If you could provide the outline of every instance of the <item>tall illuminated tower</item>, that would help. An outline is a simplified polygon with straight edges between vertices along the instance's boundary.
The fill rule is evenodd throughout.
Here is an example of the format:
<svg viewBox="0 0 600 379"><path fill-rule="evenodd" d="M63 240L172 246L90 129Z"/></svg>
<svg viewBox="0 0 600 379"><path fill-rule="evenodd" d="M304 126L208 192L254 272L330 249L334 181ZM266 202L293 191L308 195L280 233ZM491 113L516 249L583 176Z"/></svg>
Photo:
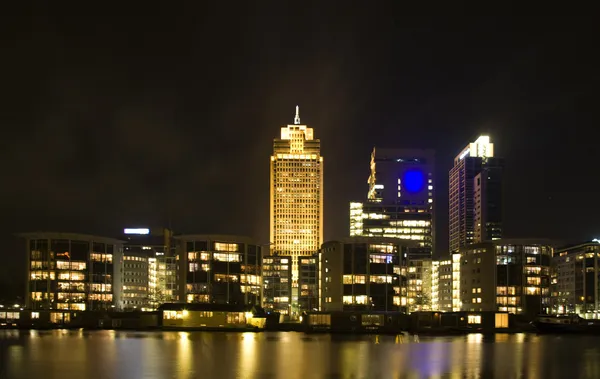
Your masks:
<svg viewBox="0 0 600 379"><path fill-rule="evenodd" d="M454 165L450 171L449 178L449 248L451 253L458 252L460 248L464 247L472 243L498 239L502 237L502 183L503 159L494 157L494 145L490 141L489 136L480 136L476 141L468 144L454 159Z"/></svg>
<svg viewBox="0 0 600 379"><path fill-rule="evenodd" d="M274 139L270 168L270 228L271 254L283 256L290 256L292 260L292 289L291 297L292 309L298 300L298 256L311 255L318 251L323 241L323 158L320 154L320 141L314 138L313 129L301 124L299 114L299 108L296 107L295 123L281 128L280 138Z"/></svg>

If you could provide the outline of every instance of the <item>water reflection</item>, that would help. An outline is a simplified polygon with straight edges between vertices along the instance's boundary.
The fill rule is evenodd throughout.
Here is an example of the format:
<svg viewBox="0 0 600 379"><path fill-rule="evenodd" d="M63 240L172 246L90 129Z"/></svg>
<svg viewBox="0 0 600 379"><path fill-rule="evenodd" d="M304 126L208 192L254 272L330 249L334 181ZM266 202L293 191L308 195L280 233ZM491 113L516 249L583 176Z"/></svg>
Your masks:
<svg viewBox="0 0 600 379"><path fill-rule="evenodd" d="M418 340L407 336L352 336L306 335L299 333L221 333L175 332L135 333L107 331L26 331L0 330L1 377L17 378L177 378L185 379L202 377L213 378L341 378L559 378L600 377L600 338L575 336L540 336L520 334L501 334L493 336L473 335L457 337L422 337Z"/></svg>

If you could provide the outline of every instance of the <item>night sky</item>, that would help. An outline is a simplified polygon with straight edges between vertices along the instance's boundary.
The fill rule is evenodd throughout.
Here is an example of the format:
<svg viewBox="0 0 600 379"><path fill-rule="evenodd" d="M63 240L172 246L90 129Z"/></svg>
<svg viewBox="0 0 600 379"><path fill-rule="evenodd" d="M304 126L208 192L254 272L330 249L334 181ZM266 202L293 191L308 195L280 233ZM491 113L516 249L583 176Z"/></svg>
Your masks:
<svg viewBox="0 0 600 379"><path fill-rule="evenodd" d="M321 138L325 180L325 240L348 235L348 202L365 198L371 147L435 148L437 156L437 254L447 248L447 180L454 155L481 133L490 133L497 155L506 157L505 235L511 237L544 237L564 241L588 240L600 235L598 152L600 62L596 50L598 30L594 18L436 18L402 17L402 9L379 5L375 10L303 5L298 6L209 8L160 10L160 17L91 17L57 9L33 16L2 17L2 38L0 124L2 128L0 204L4 246L0 251L0 293L20 288L24 258L11 236L14 232L44 230L69 231L116 236L124 226L166 225L180 232L238 234L254 236L259 243L269 243L269 156L280 127L293 122L295 106L299 104L302 123L314 128L316 138Z"/></svg>

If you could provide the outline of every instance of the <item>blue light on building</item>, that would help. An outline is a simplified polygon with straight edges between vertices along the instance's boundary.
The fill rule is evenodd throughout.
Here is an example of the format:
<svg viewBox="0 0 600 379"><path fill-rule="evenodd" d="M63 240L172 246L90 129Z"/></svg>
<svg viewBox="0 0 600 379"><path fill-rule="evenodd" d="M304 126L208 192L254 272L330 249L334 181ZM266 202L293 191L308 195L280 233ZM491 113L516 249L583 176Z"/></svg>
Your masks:
<svg viewBox="0 0 600 379"><path fill-rule="evenodd" d="M412 169L406 171L403 176L402 183L403 186L406 191L412 193L416 193L422 191L425 187L426 183L426 179L424 173L419 170Z"/></svg>

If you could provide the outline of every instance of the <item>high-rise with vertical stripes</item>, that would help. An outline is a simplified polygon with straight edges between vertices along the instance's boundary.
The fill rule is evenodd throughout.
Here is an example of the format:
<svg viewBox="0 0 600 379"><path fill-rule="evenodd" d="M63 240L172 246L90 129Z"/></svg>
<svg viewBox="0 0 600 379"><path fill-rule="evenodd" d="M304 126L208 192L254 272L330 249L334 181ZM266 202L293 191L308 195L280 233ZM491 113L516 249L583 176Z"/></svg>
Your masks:
<svg viewBox="0 0 600 379"><path fill-rule="evenodd" d="M271 254L291 257L292 274L291 292L289 300L292 314L298 313L298 257L316 254L323 242L323 158L320 153L320 140L314 138L313 129L300 123L299 110L296 106L296 115L293 124L281 127L280 138L274 139L273 148L270 165L270 232Z"/></svg>
<svg viewBox="0 0 600 379"><path fill-rule="evenodd" d="M454 159L454 164L449 174L449 249L452 254L472 243L498 239L502 237L502 204L503 200L502 187L502 175L504 164L503 158L494 157L494 145L490 141L489 136L480 136L476 141L468 144Z"/></svg>

